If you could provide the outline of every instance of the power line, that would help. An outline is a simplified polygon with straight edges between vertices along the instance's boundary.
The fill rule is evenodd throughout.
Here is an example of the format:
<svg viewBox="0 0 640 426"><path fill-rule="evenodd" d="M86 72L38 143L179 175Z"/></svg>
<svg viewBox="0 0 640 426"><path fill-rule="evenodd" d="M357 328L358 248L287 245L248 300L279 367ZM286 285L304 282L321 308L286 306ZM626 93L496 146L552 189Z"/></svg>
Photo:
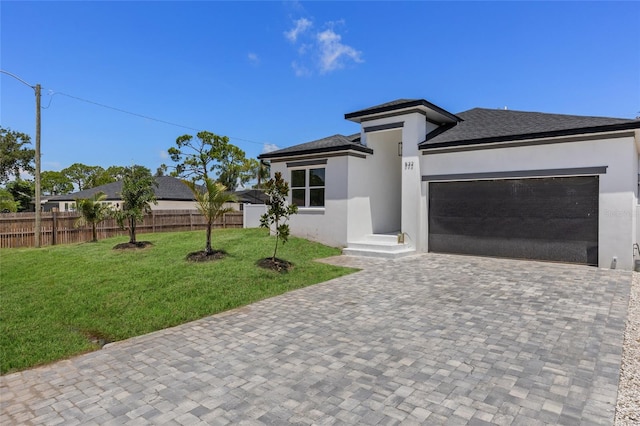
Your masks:
<svg viewBox="0 0 640 426"><path fill-rule="evenodd" d="M46 108L49 108L54 95L61 95L83 102L122 113L157 122L198 132L204 130L176 123L175 123L130 111L120 108L111 106L65 93L62 92L50 91L51 98ZM232 139L255 144L260 145L264 145L264 142L260 142L233 136L226 136Z"/></svg>
<svg viewBox="0 0 640 426"><path fill-rule="evenodd" d="M0 69L0 73L3 73L12 77L26 85L34 89L35 89L35 86L28 83L19 77L7 71L3 70Z"/></svg>

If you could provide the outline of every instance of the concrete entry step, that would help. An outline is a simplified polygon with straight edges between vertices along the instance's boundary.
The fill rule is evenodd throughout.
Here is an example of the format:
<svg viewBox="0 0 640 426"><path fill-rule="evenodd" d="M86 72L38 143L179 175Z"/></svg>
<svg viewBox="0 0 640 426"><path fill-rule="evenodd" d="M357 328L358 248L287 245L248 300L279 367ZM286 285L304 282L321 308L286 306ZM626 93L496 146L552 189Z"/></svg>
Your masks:
<svg viewBox="0 0 640 426"><path fill-rule="evenodd" d="M398 233L390 234L371 234L367 235L361 240L348 242L347 247L343 249L343 255L360 256L384 258L395 258L415 254L415 249L410 247L408 243L398 243Z"/></svg>

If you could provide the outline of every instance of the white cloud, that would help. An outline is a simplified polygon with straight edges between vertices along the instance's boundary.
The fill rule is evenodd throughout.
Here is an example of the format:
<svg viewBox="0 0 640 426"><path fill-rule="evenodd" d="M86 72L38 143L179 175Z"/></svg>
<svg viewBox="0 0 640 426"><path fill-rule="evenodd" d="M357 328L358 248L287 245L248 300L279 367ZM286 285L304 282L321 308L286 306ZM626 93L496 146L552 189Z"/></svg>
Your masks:
<svg viewBox="0 0 640 426"><path fill-rule="evenodd" d="M315 68L320 74L326 74L345 67L349 63L363 63L362 52L342 42L342 37L334 28L345 25L344 20L330 21L324 24L326 30L319 32L308 31L314 23L304 17L295 21L294 28L284 33L285 37L292 43L297 45L298 60L292 61L291 65L296 76L300 77L312 75Z"/></svg>
<svg viewBox="0 0 640 426"><path fill-rule="evenodd" d="M299 18L295 23L295 27L290 30L285 32L284 34L287 39L293 43L295 43L300 35L307 31L314 24L310 21L305 18Z"/></svg>
<svg viewBox="0 0 640 426"><path fill-rule="evenodd" d="M168 152L164 150L161 150L159 154L160 156L160 158L165 159L169 158Z"/></svg>
<svg viewBox="0 0 640 426"><path fill-rule="evenodd" d="M296 76L299 77L310 76L312 73L308 68L303 65L299 64L297 61L293 61L291 64L292 67Z"/></svg>
<svg viewBox="0 0 640 426"><path fill-rule="evenodd" d="M266 153L272 152L277 150L280 149L276 144L266 143L264 143L262 152L263 154Z"/></svg>
<svg viewBox="0 0 640 426"><path fill-rule="evenodd" d="M254 65L258 65L260 62L258 55L252 52L249 52L247 55L248 60Z"/></svg>
<svg viewBox="0 0 640 426"><path fill-rule="evenodd" d="M349 59L357 63L363 62L362 57L362 52L358 51L352 47L341 43L341 36L333 31L333 29L328 29L317 34L317 38L320 51L320 69L321 73L327 73L344 67L344 62Z"/></svg>

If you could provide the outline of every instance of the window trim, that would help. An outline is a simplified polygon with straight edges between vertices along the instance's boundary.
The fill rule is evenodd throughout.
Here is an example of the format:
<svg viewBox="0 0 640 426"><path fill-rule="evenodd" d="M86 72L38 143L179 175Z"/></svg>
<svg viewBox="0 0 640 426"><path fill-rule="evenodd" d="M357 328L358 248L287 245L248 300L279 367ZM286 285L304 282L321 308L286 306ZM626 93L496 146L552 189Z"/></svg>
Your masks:
<svg viewBox="0 0 640 426"><path fill-rule="evenodd" d="M293 167L289 169L290 175L290 182L291 182L289 194L289 203L293 205L293 190L297 190L304 189L304 206L298 204L298 209L303 210L315 210L317 211L324 210L326 206L326 178L327 168L322 164L306 164L308 165ZM310 170L316 170L320 169L324 170L324 185L320 186L311 186L310 177ZM310 205L311 199L311 189L321 189L324 191L323 202L323 206L318 206ZM304 170L305 182L305 187L293 186L293 172Z"/></svg>

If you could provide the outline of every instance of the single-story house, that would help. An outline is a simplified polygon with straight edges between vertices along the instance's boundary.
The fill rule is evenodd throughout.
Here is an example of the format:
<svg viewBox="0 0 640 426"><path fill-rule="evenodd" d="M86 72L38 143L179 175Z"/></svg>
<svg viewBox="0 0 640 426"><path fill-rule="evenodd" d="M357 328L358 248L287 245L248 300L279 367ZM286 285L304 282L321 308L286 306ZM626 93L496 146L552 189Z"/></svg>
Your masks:
<svg viewBox="0 0 640 426"><path fill-rule="evenodd" d="M289 202L298 205L300 211L289 220L293 234L344 248L344 253L392 256L418 252L434 252L559 261L631 270L640 258L640 209L638 205L640 154L640 120L566 115L478 108L454 114L423 99L401 99L346 114L344 118L360 125L359 133L347 136L337 135L263 154L259 158L271 162L271 173L281 172L290 185Z"/></svg>
<svg viewBox="0 0 640 426"><path fill-rule="evenodd" d="M195 198L189 187L184 184L181 179L169 176L154 177L157 185L154 189L158 204L151 204L151 209L155 211L160 210L193 210L197 209ZM117 210L122 204L121 194L122 188L122 182L118 181L69 194L45 197L42 201L44 211L50 211L54 209L61 211L75 211L75 200L83 198L92 198L98 191L106 194L105 203L114 206ZM260 190L241 190L233 193L239 198L237 202L228 204L235 210L242 210L242 204L264 204L264 193Z"/></svg>
<svg viewBox="0 0 640 426"><path fill-rule="evenodd" d="M243 204L266 204L268 198L262 189L244 189L233 192L237 198L237 202L239 205L239 210L243 210Z"/></svg>
<svg viewBox="0 0 640 426"><path fill-rule="evenodd" d="M152 210L183 210L196 209L195 199L191 191L180 179L169 176L154 177L157 184L154 189L158 204L151 204ZM44 211L52 211L55 207L59 211L71 211L75 210L75 203L76 199L82 199L91 198L98 192L103 192L106 196L105 203L112 205L116 208L120 208L122 204L121 192L122 190L122 181L118 181L68 194L44 197L42 201L44 207Z"/></svg>

